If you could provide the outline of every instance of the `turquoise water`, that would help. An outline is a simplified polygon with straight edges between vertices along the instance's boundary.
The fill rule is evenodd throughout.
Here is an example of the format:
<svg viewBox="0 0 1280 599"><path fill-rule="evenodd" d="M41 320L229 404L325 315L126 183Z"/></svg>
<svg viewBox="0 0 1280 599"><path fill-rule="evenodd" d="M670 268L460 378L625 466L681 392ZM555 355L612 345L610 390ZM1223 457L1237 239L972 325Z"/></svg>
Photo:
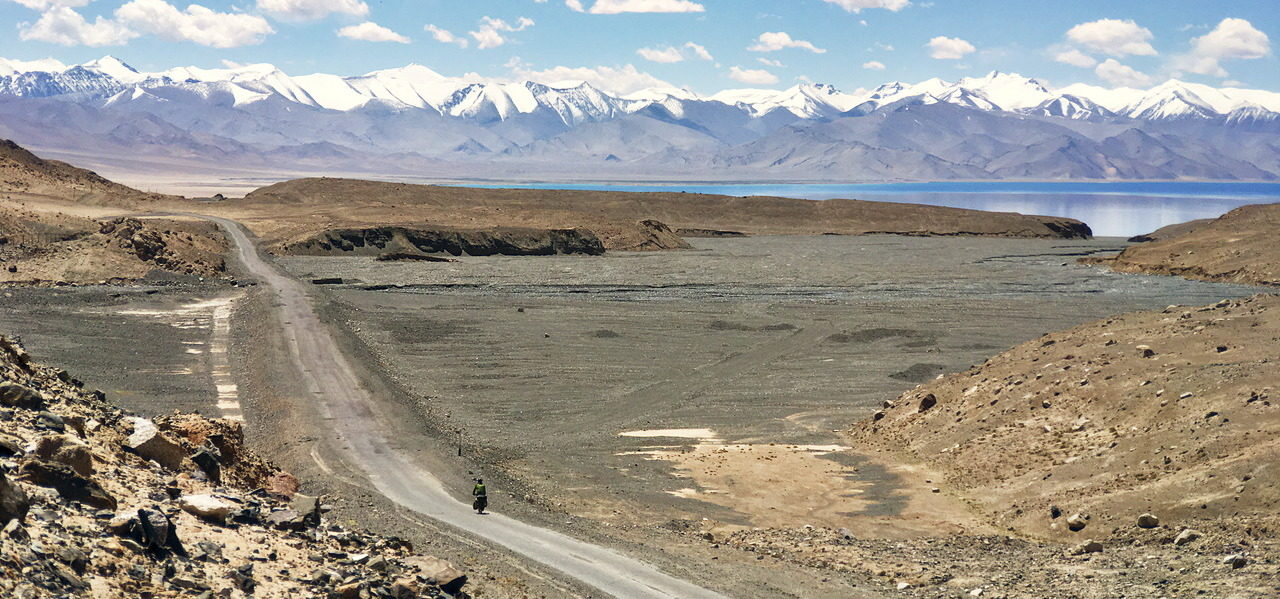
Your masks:
<svg viewBox="0 0 1280 599"><path fill-rule="evenodd" d="M739 196L777 196L822 200L840 198L916 203L985 210L1068 217L1087 222L1098 236L1130 236L1149 232L1169 224L1204 218L1214 218L1242 205L1280 202L1280 183L1140 182L936 182L931 183L873 184L630 184L626 185L541 183L490 185L486 187L631 191L678 191Z"/></svg>

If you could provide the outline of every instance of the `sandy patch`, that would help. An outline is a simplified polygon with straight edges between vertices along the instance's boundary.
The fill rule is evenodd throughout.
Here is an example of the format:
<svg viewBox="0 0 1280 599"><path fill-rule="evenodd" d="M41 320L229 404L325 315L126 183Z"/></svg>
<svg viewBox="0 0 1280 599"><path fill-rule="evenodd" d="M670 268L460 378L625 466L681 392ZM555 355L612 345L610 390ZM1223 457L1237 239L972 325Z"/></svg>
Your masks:
<svg viewBox="0 0 1280 599"><path fill-rule="evenodd" d="M930 473L897 465L892 470L840 444L729 443L710 429L688 429L626 431L619 436L661 439L697 439L697 444L650 445L615 455L631 455L672 463L677 487L665 491L676 497L707 502L737 511L754 526L788 528L807 525L858 530L861 536L905 537L980 529L964 505L934 487Z"/></svg>

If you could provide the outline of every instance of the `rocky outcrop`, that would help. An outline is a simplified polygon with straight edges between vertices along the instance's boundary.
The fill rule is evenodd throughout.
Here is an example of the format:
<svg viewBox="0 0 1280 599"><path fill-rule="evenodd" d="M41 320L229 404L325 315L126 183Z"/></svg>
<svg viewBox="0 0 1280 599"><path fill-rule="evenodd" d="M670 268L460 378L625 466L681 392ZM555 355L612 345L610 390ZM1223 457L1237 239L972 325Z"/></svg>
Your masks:
<svg viewBox="0 0 1280 599"><path fill-rule="evenodd" d="M302 255L379 255L389 252L414 251L424 253L446 253L452 255L486 256L499 255L521 256L567 254L601 255L605 252L604 244L592 233L584 229L523 229L513 228L474 230L462 230L388 226L382 227L333 229L296 242L282 244L281 249L285 254Z"/></svg>
<svg viewBox="0 0 1280 599"><path fill-rule="evenodd" d="M418 554L408 542L349 529L325 517L332 504L297 493L297 480L247 450L239 423L189 414L168 415L151 420L128 417L97 392L85 390L67 373L32 363L19 344L0 335L0 383L11 398L38 395L41 401L14 401L0 411L0 597L30 598L88 596L113 597L273 597L438 598L463 595L467 575L447 562ZM220 483L209 471L221 473Z"/></svg>

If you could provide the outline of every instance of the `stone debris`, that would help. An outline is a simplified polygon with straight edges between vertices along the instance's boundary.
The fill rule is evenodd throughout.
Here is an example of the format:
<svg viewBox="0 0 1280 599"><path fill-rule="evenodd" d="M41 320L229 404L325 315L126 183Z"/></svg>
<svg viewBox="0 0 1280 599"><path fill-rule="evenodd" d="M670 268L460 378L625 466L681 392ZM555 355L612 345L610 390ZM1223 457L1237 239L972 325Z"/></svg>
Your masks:
<svg viewBox="0 0 1280 599"><path fill-rule="evenodd" d="M159 428L151 420L137 417L129 417L124 420L132 424L132 432L124 443L125 447L133 451L145 459L154 461L169 469L176 470L182 469L183 463L187 456L182 447L160 432Z"/></svg>
<svg viewBox="0 0 1280 599"><path fill-rule="evenodd" d="M1103 545L1099 542L1089 539L1073 547L1071 551L1071 555L1081 555L1095 553L1099 553L1103 551Z"/></svg>
<svg viewBox="0 0 1280 599"><path fill-rule="evenodd" d="M78 596L225 599L252 597L352 597L357 599L465 597L466 574L446 561L416 553L409 543L324 522L324 498L297 493L299 481L246 450L238 423L183 414L150 419L127 416L96 392L86 392L68 374L31 364L18 344L0 335L0 401L5 405L0 439L0 598L47 599Z"/></svg>
<svg viewBox="0 0 1280 599"><path fill-rule="evenodd" d="M1184 529L1174 538L1173 542L1175 546L1180 546L1188 544L1197 540L1203 536L1203 533L1193 529Z"/></svg>
<svg viewBox="0 0 1280 599"><path fill-rule="evenodd" d="M212 495L205 494L185 495L180 498L178 505L182 510L207 520L222 522L233 512L237 510L237 505Z"/></svg>

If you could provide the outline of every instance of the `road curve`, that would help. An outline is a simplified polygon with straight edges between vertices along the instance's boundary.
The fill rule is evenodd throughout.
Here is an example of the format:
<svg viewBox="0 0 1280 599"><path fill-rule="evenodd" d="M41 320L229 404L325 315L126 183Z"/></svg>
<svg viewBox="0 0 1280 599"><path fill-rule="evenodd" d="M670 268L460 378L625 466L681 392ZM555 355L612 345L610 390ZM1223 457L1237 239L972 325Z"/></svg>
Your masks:
<svg viewBox="0 0 1280 599"><path fill-rule="evenodd" d="M285 338L298 371L305 374L303 384L346 447L341 448L349 462L361 468L378 491L398 504L498 545L615 597L630 599L634 598L725 599L724 595L670 576L652 566L621 553L496 513L484 516L474 514L469 503L462 503L447 492L440 480L393 448L379 425L375 400L360 384L354 370L318 316L308 295L309 286L264 260L240 224L228 219L199 215L222 226L234 244L236 256L245 269L276 295Z"/></svg>

